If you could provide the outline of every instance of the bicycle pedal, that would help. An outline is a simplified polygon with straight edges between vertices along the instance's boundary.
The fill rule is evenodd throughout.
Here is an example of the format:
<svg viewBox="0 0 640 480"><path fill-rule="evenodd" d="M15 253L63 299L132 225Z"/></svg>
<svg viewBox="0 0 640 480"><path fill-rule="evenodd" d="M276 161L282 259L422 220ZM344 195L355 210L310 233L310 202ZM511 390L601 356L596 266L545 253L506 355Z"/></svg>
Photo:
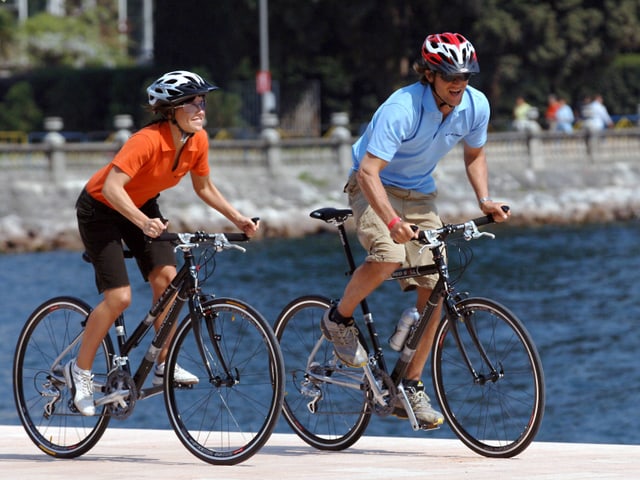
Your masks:
<svg viewBox="0 0 640 480"><path fill-rule="evenodd" d="M181 389L179 390L188 389L193 389L193 388L195 384L191 384L177 383L174 382L173 386L175 390L176 389Z"/></svg>
<svg viewBox="0 0 640 480"><path fill-rule="evenodd" d="M439 423L435 424L421 424L419 425L421 430L427 431L438 430L442 424L443 423Z"/></svg>

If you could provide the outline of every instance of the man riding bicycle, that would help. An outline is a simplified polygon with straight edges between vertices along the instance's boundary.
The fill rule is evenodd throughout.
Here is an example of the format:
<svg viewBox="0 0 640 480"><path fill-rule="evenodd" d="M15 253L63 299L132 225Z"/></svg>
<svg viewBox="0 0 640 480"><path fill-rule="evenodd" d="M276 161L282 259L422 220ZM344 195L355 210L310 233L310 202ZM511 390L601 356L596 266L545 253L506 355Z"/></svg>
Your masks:
<svg viewBox="0 0 640 480"><path fill-rule="evenodd" d="M367 363L367 353L358 340L358 331L352 315L356 307L400 266L428 263L429 258L419 258L419 246L409 241L417 235L411 227L416 224L421 229L433 229L442 226L435 203L437 193L433 172L439 161L460 141L464 141L464 160L468 178L478 200L480 210L500 222L507 220L511 213L501 210L502 203L494 202L489 195L487 163L484 150L490 113L489 103L484 94L468 85L471 75L480 71L474 46L458 32L428 35L422 45L421 56L412 66L420 78L419 82L397 90L378 108L364 133L353 146L353 166L345 191L354 214L359 241L368 253L365 262L357 268L346 287L338 305L325 313L321 325L324 336L333 343L336 355L349 366L360 367ZM431 349L437 325L435 321L430 323L408 368L403 384L417 419L426 427L435 427L443 422L442 414L433 409L420 379ZM436 275L400 280L403 290L417 290L416 308L423 310L436 282ZM406 418L406 411L397 409L395 415ZM441 304L434 314L440 318Z"/></svg>

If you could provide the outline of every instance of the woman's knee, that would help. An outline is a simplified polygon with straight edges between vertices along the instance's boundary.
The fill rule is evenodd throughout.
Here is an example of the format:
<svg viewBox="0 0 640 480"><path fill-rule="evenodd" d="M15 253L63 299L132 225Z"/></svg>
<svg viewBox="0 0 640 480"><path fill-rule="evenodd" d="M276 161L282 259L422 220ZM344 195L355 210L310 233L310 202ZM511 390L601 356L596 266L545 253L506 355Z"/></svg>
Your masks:
<svg viewBox="0 0 640 480"><path fill-rule="evenodd" d="M176 269L174 266L166 265L165 266L155 267L150 273L148 277L149 282L151 286L154 291L161 291L165 289L174 278L176 274Z"/></svg>
<svg viewBox="0 0 640 480"><path fill-rule="evenodd" d="M104 292L104 300L107 305L112 312L120 313L130 306L131 302L131 288L128 286L124 287L121 287L108 290Z"/></svg>

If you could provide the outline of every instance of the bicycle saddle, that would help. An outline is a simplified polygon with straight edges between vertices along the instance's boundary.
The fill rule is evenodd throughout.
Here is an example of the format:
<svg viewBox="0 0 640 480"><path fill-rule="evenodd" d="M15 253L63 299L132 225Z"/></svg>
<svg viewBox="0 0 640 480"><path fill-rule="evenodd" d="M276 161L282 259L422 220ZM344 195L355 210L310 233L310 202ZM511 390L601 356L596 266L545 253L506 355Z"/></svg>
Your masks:
<svg viewBox="0 0 640 480"><path fill-rule="evenodd" d="M334 221L343 222L352 215L352 209L338 209L330 207L325 207L312 211L310 214L311 217L317 219L322 220L328 223Z"/></svg>

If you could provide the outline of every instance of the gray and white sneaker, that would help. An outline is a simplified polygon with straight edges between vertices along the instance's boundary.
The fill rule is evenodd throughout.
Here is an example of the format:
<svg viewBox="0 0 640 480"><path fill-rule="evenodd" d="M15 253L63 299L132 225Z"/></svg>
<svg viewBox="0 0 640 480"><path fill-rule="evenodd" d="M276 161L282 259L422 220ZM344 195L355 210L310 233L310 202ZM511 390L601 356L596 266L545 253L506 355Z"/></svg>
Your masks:
<svg viewBox="0 0 640 480"><path fill-rule="evenodd" d="M90 371L84 370L78 368L74 358L66 364L63 370L67 386L70 390L72 394L75 407L82 415L89 416L95 415L95 408L93 396L94 389L93 384L93 376Z"/></svg>
<svg viewBox="0 0 640 480"><path fill-rule="evenodd" d="M364 366L368 360L368 356L366 351L360 343L358 337L358 330L354 323L347 325L334 322L330 317L335 307L330 308L332 309L327 310L323 316L320 326L324 336L333 343L335 353L339 359L349 366L357 368Z"/></svg>
<svg viewBox="0 0 640 480"><path fill-rule="evenodd" d="M194 385L199 383L199 378L176 364L174 371L174 380L176 384L183 385ZM154 376L152 383L153 386L162 386L164 378L165 363L164 362L156 366Z"/></svg>
<svg viewBox="0 0 640 480"><path fill-rule="evenodd" d="M436 428L444 422L444 418L442 414L431 406L429 398L424 390L424 385L422 381L410 381L404 380L403 382L408 399L414 414L422 427L429 429ZM403 408L396 408L392 414L400 418L407 418L407 414Z"/></svg>

